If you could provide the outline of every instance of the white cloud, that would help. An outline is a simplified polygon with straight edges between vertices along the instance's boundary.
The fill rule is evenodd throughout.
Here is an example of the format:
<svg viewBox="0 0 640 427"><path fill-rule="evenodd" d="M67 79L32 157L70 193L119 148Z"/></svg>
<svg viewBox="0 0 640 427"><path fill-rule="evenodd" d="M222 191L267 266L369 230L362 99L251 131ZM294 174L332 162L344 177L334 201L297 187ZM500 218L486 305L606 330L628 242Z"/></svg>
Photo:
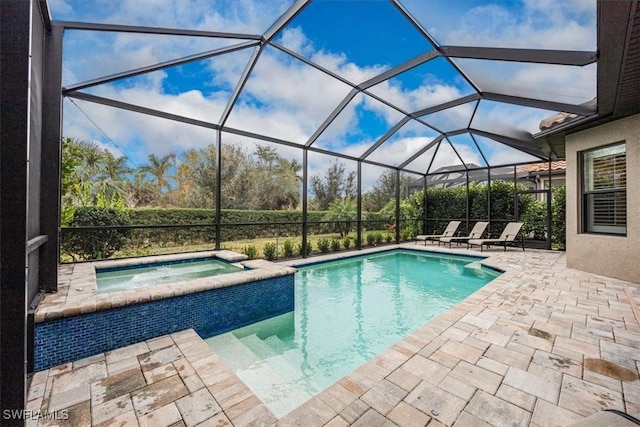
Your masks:
<svg viewBox="0 0 640 427"><path fill-rule="evenodd" d="M597 67L595 63L582 67L542 64L526 64L511 62L499 62L470 59L456 59L455 61L483 91L526 97L537 99L578 104L588 101L596 96L596 79Z"/></svg>
<svg viewBox="0 0 640 427"><path fill-rule="evenodd" d="M596 6L595 0L572 0L568 1L546 0L526 0L506 3L497 1L471 2L425 2L421 0L401 0L405 6L423 26L443 44L451 45L509 47L552 49L596 50L596 26L595 22Z"/></svg>
<svg viewBox="0 0 640 427"><path fill-rule="evenodd" d="M290 0L237 0L231 1L171 0L120 0L116 2L109 0L96 0L89 2L82 0L52 0L51 5L52 17L56 20L63 20L172 28L181 28L225 32L260 34L270 27L285 10L294 3Z"/></svg>

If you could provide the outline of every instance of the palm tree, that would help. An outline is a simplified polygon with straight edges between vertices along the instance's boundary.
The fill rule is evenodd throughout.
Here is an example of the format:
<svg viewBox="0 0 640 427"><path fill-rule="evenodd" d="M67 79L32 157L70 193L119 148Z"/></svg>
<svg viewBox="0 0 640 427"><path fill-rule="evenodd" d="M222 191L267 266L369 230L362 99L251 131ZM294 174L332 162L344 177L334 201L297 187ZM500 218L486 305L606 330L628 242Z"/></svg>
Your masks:
<svg viewBox="0 0 640 427"><path fill-rule="evenodd" d="M123 156L116 158L109 153L105 158L104 164L102 168L102 176L109 180L116 181L120 181L126 178L123 176L132 172L132 170L127 165L127 158Z"/></svg>
<svg viewBox="0 0 640 427"><path fill-rule="evenodd" d="M168 173L173 165L176 156L174 153L170 153L159 159L155 154L148 155L149 163L140 167L140 170L151 175L153 180L155 181L160 192L162 192L166 186L169 191L171 184L169 180L174 178Z"/></svg>
<svg viewBox="0 0 640 427"><path fill-rule="evenodd" d="M154 184L147 180L146 173L138 169L138 170L133 171L133 180L126 180L126 197L127 205L135 207L146 206L150 206L157 199L158 193Z"/></svg>
<svg viewBox="0 0 640 427"><path fill-rule="evenodd" d="M357 219L357 209L356 202L352 199L348 198L344 200L336 199L330 205L329 210L323 217L321 220L332 223L327 225L333 230L340 233L340 238L346 237L352 228Z"/></svg>
<svg viewBox="0 0 640 427"><path fill-rule="evenodd" d="M127 182L125 175L130 173L133 171L126 165L127 161L127 158L122 156L117 158L114 157L111 153L107 152L104 159L99 175L97 177L99 183L105 196L109 199L120 198L124 196Z"/></svg>

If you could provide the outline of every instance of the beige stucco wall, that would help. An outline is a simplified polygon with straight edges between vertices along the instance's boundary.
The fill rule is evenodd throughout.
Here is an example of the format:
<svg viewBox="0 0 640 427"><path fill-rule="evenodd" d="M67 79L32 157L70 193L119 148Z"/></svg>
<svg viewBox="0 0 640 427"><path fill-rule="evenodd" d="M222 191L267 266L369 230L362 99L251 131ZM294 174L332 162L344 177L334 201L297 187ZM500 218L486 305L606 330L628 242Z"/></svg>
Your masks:
<svg viewBox="0 0 640 427"><path fill-rule="evenodd" d="M567 262L569 267L630 281L640 284L640 114L570 135L566 137L567 183ZM581 233L580 180L578 158L581 151L613 143L626 140L627 159L627 236L616 236Z"/></svg>

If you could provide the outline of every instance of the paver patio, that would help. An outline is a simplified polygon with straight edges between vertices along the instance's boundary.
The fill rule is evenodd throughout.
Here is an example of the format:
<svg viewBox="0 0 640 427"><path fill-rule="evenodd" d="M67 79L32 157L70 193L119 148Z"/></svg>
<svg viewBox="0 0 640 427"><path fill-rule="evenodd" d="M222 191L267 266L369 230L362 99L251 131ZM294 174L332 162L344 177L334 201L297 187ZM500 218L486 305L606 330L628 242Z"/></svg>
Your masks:
<svg viewBox="0 0 640 427"><path fill-rule="evenodd" d="M35 374L30 385L27 409L48 414L58 410L67 420L31 419L30 426L222 426L226 425L373 426L564 426L605 408L615 408L640 418L640 329L635 301L640 301L640 285L566 268L564 252L495 249L487 252L486 264L503 269L505 273L281 419L276 419L268 409L191 329L55 367ZM428 250L436 247L406 244L413 249ZM454 247L453 253L476 253Z"/></svg>

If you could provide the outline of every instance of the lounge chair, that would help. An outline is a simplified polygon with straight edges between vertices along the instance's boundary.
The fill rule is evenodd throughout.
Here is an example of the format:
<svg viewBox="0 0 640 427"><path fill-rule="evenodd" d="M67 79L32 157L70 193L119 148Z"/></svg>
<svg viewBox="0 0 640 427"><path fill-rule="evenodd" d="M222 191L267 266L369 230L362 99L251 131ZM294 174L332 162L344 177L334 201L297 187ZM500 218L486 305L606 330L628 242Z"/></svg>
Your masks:
<svg viewBox="0 0 640 427"><path fill-rule="evenodd" d="M570 425L569 427L631 427L640 426L640 420L628 414L618 410L608 409L603 409L605 410L596 413L582 420Z"/></svg>
<svg viewBox="0 0 640 427"><path fill-rule="evenodd" d="M422 235L417 235L415 238L417 245L418 240L424 241L426 247L426 240L434 240L445 237L453 237L458 228L462 221L450 221L446 228L442 234Z"/></svg>
<svg viewBox="0 0 640 427"><path fill-rule="evenodd" d="M449 243L449 248L451 248L452 241L458 242L467 241L471 239L477 239L481 238L485 230L489 223L490 222L477 222L472 229L468 236L446 237L439 238L439 243Z"/></svg>
<svg viewBox="0 0 640 427"><path fill-rule="evenodd" d="M518 222L509 222L503 231L500 237L496 239L472 239L468 240L468 245L479 245L482 251L485 245L488 247L493 244L503 244L505 252L507 243L514 242L522 227L524 223ZM522 238L522 248L524 252L524 238Z"/></svg>

